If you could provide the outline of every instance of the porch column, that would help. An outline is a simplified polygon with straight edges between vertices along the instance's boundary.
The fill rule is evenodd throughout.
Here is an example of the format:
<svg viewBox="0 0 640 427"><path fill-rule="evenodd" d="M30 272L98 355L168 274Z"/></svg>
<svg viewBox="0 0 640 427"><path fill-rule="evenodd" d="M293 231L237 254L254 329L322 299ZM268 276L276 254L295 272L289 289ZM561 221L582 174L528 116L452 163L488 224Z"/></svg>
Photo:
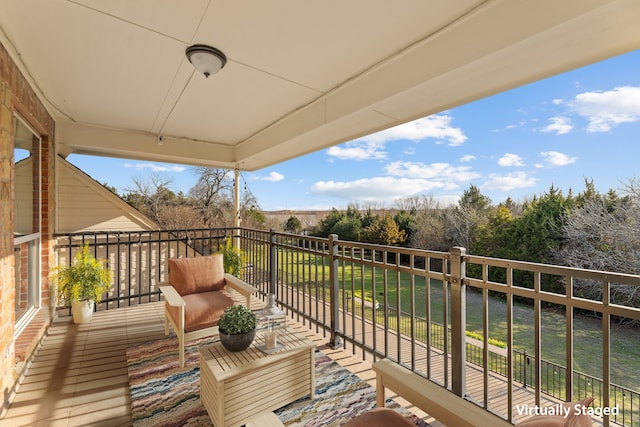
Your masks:
<svg viewBox="0 0 640 427"><path fill-rule="evenodd" d="M463 258L466 252L465 248L455 247L450 250L450 275L451 310L452 376L452 391L459 396L464 397L466 393L466 287L463 281L466 274L465 267L465 263Z"/></svg>
<svg viewBox="0 0 640 427"><path fill-rule="evenodd" d="M240 249L240 227L241 223L240 206L240 172L238 168L234 168L234 224L235 230L233 234L233 245L235 249Z"/></svg>

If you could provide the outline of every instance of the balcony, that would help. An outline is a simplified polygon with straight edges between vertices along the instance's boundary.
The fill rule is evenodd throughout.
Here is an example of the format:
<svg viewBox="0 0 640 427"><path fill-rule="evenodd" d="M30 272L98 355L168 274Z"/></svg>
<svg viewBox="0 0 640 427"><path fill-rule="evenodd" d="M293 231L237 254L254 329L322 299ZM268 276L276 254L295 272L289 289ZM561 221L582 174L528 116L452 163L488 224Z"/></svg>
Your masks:
<svg viewBox="0 0 640 427"><path fill-rule="evenodd" d="M246 256L244 279L260 289L261 294L276 293L280 307L287 311L290 325L305 331L331 357L371 381L370 363L381 358L391 359L516 424L524 416L517 410L524 405L547 406L559 401L577 400L588 395L596 396L595 407L619 407L619 414L594 419L594 424L640 426L640 396L634 387L619 382L633 381L633 369L625 364L625 355L619 345L622 333L615 320L622 318L640 320L640 311L617 300L616 288L623 286L640 287L640 277L473 256L456 247L447 253L346 242L334 236L326 239L248 229L217 229L144 232L77 234L57 237L57 253L60 264L71 261L74 251L87 242L97 256L107 258L115 274L113 290L97 308L98 313L90 325L73 326L63 309L33 361L5 419L17 425L33 423L34 418L73 424L89 413L106 424L130 424L129 396L124 349L130 344L163 337L162 305L158 286L166 277L165 260L170 257L206 255L216 250L225 239L234 239ZM578 367L586 335L595 336L600 345L589 348L599 372L582 372ZM597 301L577 297L573 292L584 279L600 283L604 299ZM551 354L548 348L551 332L562 337L562 355ZM500 330L505 348L493 346ZM592 329L585 331L584 314L588 312ZM465 332L479 324L480 332L470 337ZM428 416L415 408L409 408L428 421Z"/></svg>

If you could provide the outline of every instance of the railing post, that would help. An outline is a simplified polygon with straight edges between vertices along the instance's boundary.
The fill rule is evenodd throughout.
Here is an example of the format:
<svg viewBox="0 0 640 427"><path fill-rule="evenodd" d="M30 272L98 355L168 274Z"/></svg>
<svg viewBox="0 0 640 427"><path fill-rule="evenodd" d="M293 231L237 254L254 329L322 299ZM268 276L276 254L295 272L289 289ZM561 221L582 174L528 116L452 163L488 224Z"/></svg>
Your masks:
<svg viewBox="0 0 640 427"><path fill-rule="evenodd" d="M276 239L275 230L270 228L269 237L270 242L269 247L269 270L270 274L269 283L269 294L276 294L277 272L277 260Z"/></svg>
<svg viewBox="0 0 640 427"><path fill-rule="evenodd" d="M451 353L452 361L452 391L459 396L464 397L466 393L466 336L465 332L466 328L466 288L464 281L466 271L464 258L467 249L460 247L455 247L450 249L450 281L451 303L451 335L452 349Z"/></svg>
<svg viewBox="0 0 640 427"><path fill-rule="evenodd" d="M341 344L341 340L338 335L339 315L339 288L338 265L338 235L332 234L328 236L329 241L330 261L329 265L330 269L330 328L331 334L329 344L332 348L338 348Z"/></svg>
<svg viewBox="0 0 640 427"><path fill-rule="evenodd" d="M528 360L527 351L525 347L523 354L523 388L527 388L527 368Z"/></svg>
<svg viewBox="0 0 640 427"><path fill-rule="evenodd" d="M269 250L269 292L267 296L267 302L262 311L263 314L268 315L279 315L283 313L281 309L277 305L277 266L278 264L277 259L276 232L274 229L270 229Z"/></svg>

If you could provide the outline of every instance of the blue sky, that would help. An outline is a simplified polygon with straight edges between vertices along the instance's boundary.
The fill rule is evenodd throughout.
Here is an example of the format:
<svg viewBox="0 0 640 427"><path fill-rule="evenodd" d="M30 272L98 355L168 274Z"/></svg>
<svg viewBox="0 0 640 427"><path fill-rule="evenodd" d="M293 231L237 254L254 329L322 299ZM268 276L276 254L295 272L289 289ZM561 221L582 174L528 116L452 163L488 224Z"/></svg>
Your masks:
<svg viewBox="0 0 640 427"><path fill-rule="evenodd" d="M640 51L617 57L478 101L258 171L242 173L244 184L253 192L263 210L345 208L351 201L360 205L391 208L398 197L430 195L444 205L454 202L473 183L496 204L510 197L517 201L544 193L553 185L567 193L570 188L576 193L583 190L585 178L593 180L597 189L604 192L611 188L621 192L623 184L637 174L640 134ZM145 178L151 173L160 173L172 180L172 190L186 192L195 183L196 175L189 166L72 155L67 159L101 183L108 183L122 192L131 187L133 177Z"/></svg>

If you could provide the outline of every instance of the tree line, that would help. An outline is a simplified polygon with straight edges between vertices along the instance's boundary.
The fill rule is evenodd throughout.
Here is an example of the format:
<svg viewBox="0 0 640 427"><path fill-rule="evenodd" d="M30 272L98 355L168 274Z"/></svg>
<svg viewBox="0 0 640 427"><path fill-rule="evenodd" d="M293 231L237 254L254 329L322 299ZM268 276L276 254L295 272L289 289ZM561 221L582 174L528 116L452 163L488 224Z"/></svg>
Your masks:
<svg viewBox="0 0 640 427"><path fill-rule="evenodd" d="M507 259L633 274L640 274L640 182L634 178L625 183L622 195L613 190L601 193L596 190L592 180L585 180L585 190L575 195L571 190L566 194L553 186L543 193L520 202L509 199L496 205L473 184L464 191L456 205L442 207L430 196L419 196L398 200L396 209L375 213L371 208L361 209L352 204L345 210L334 209L312 229L307 231L312 235L324 237L336 233L340 239L432 250L446 251L455 246L465 247L470 254ZM640 306L640 290L629 286L613 285L611 298L617 303ZM585 280L575 283L574 292L578 296L601 301L602 285ZM545 290L563 292L564 286L561 278L543 278ZM525 272L514 272L514 280L521 285L533 284L533 274ZM491 269L489 279L503 283L507 280L504 269ZM478 266L467 266L467 273L479 277L481 273ZM286 227L295 222L290 218Z"/></svg>
<svg viewBox="0 0 640 427"><path fill-rule="evenodd" d="M173 180L159 173L150 175L147 179L133 177L132 186L128 187L120 197L132 206L159 224L162 229L191 229L232 227L234 223L235 211L233 193L233 172L229 170L206 167L198 167L193 170L197 177L195 185L185 194L181 191L177 193L171 190ZM254 195L245 188L240 201L240 211L241 221L244 226L251 228L263 228L266 223L266 219Z"/></svg>
<svg viewBox="0 0 640 427"><path fill-rule="evenodd" d="M470 254L516 260L633 274L640 274L640 181L634 177L624 184L620 194L613 189L600 194L592 180L585 180L585 189L575 195L570 189L567 194L553 186L543 193L518 202L511 199L495 204L474 184L465 190L455 205L442 206L431 196L420 196L398 199L393 210L351 204L345 209L333 209L313 227L303 230L299 219L292 215L284 224L276 224L268 220L252 193L246 189L242 192L240 214L242 227L262 229L276 228L295 233L305 233L322 238L335 233L343 240L443 251L455 246L465 247ZM205 167L195 168L198 179L187 194L170 191L171 180L160 175L153 175L148 180L136 179L121 197L130 204L159 223L163 229L177 229L230 227L234 225L233 177L231 171ZM620 302L640 305L640 290L618 286L613 289L613 299ZM576 288L586 298L601 299L601 286L597 283L577 283ZM491 280L504 281L504 271L491 271ZM557 279L548 285L553 289L563 286ZM522 271L518 281L532 281ZM476 274L471 267L468 274Z"/></svg>

